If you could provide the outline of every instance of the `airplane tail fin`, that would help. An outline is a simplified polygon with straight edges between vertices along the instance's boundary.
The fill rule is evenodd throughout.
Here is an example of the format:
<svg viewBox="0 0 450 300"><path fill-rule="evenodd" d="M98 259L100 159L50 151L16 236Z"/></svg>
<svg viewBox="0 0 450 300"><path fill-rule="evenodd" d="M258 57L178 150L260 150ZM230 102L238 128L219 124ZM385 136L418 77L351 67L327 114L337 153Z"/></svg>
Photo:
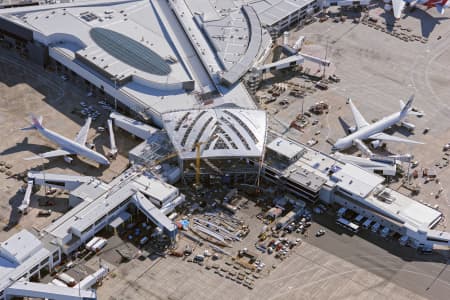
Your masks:
<svg viewBox="0 0 450 300"><path fill-rule="evenodd" d="M414 100L414 95L412 95L407 102L402 108L400 113L402 117L404 117L408 114L411 109L413 100Z"/></svg>
<svg viewBox="0 0 450 300"><path fill-rule="evenodd" d="M22 130L26 130L39 129L43 129L42 122L43 119L42 116L36 117L32 114L31 113L31 117L32 123L31 121L31 126L20 129Z"/></svg>

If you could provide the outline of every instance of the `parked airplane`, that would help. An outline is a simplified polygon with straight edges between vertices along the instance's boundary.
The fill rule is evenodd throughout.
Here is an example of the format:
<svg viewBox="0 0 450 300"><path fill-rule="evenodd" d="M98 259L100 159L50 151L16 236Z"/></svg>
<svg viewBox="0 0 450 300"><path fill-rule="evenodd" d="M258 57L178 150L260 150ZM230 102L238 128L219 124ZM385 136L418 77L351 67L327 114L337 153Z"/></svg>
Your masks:
<svg viewBox="0 0 450 300"><path fill-rule="evenodd" d="M372 143L375 148L380 144L380 141L387 141L408 143L423 144L423 143L403 138L392 136L382 132L393 125L401 122L409 114L417 115L419 113L411 111L411 108L414 96L411 96L405 105L402 100L400 101L401 111L392 114L372 124L368 123L354 105L350 99L348 100L356 125L356 127L348 129L351 133L345 137L337 140L333 147L333 151L346 149L354 145L363 150L360 151L368 150L366 145L361 141L368 139L374 140Z"/></svg>
<svg viewBox="0 0 450 300"><path fill-rule="evenodd" d="M27 160L64 156L65 161L70 163L72 160L71 155L79 155L97 162L103 165L109 165L108 159L99 153L85 146L86 141L91 122L91 118L87 118L85 125L80 130L74 140L71 140L65 137L42 126L42 117L37 118L31 115L32 121L32 125L29 127L21 129L24 130L36 129L45 137L60 146L60 149L39 154L33 157L25 158Z"/></svg>
<svg viewBox="0 0 450 300"><path fill-rule="evenodd" d="M392 7L393 13L396 19L400 19L402 11L405 5L408 4L412 7L413 7L418 4L425 6L429 9L433 7L435 7L437 11L441 14L444 14L445 8L449 8L448 0L392 0Z"/></svg>

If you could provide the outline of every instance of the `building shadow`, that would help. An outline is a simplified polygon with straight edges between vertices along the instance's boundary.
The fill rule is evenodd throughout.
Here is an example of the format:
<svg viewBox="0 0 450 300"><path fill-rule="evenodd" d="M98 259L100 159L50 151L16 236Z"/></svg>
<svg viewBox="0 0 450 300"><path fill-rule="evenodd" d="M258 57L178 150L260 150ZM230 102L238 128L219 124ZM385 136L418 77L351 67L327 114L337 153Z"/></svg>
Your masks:
<svg viewBox="0 0 450 300"><path fill-rule="evenodd" d="M35 208L36 209L48 210L49 209L55 212L62 213L66 213L69 209L68 201L68 197L64 197L57 195L56 196L50 195L39 195L34 194L31 197L29 208L31 209ZM41 217L38 214L37 217ZM42 217L46 218L47 216Z"/></svg>
<svg viewBox="0 0 450 300"><path fill-rule="evenodd" d="M0 62L10 70L10 72L0 72L0 81L9 87L13 87L20 84L26 85L30 87L39 94L42 95L42 101L51 106L81 127L85 122L86 116L83 116L80 112L82 108L77 101L84 101L89 105L93 105L97 110L102 111L96 101L97 99L84 96L87 92L87 87L83 85L84 80L73 74L69 71L51 71L40 66L20 56L14 51L0 48ZM68 72L69 81L64 81L60 75ZM67 101L73 101L72 108L68 109L67 105ZM48 128L57 132L58 128ZM29 124L24 124L24 126L29 126ZM26 114L31 112L23 112ZM44 119L44 127L45 125L45 117Z"/></svg>
<svg viewBox="0 0 450 300"><path fill-rule="evenodd" d="M379 234L371 232L370 230L362 229L356 234L353 233L339 226L335 223L336 215L329 210L327 213L320 215L313 215L313 221L322 227L339 235L355 236L356 235L362 239L382 249L405 262L419 261L420 262L428 262L441 263L445 264L447 261L448 251L436 250L431 254L424 255L419 253L416 249L405 246L401 246L395 237L383 238ZM331 253L342 258L348 258L352 254L347 252L333 251L333 247L328 248L323 250ZM322 243L317 243L318 238L312 237L310 240L313 245L319 245ZM366 265L360 264L361 269L368 266ZM383 273L379 273L380 276L384 277ZM351 251L351 245L349 245L349 251ZM313 235L314 231L308 234ZM352 261L352 263L358 264L357 262ZM376 267L373 272L377 272ZM354 247L355 249L360 247ZM373 262L376 264L379 262Z"/></svg>

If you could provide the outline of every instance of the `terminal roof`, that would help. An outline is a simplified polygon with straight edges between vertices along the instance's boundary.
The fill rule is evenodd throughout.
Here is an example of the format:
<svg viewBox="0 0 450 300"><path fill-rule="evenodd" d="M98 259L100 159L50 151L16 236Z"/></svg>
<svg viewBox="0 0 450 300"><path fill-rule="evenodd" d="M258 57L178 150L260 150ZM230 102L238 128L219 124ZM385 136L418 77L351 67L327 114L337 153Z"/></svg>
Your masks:
<svg viewBox="0 0 450 300"><path fill-rule="evenodd" d="M432 208L427 206L391 189L381 186L380 186L368 197L364 201L365 203L376 207L379 212L404 223L408 223L416 228L425 230L433 225L442 217L442 213Z"/></svg>
<svg viewBox="0 0 450 300"><path fill-rule="evenodd" d="M4 290L13 281L17 280L32 268L42 262L45 258L49 256L49 252L43 245L37 237L27 230L24 229L19 232L5 241L1 243L0 250L0 290Z"/></svg>
<svg viewBox="0 0 450 300"><path fill-rule="evenodd" d="M335 181L337 186L342 189L352 194L362 198L366 197L379 185L384 182L384 178L378 175L371 173L356 166L350 164L346 164L337 168L335 172L331 176L331 180Z"/></svg>
<svg viewBox="0 0 450 300"><path fill-rule="evenodd" d="M309 4L315 2L312 0L259 0L251 2L250 5L255 9L259 16L263 24L268 26L272 26L276 23L292 14L294 12L301 9Z"/></svg>
<svg viewBox="0 0 450 300"><path fill-rule="evenodd" d="M12 261L12 263L19 264L23 262L35 252L42 248L42 244L33 234L26 230L23 230L18 233L14 235L7 240L1 243L0 248L0 255Z"/></svg>
<svg viewBox="0 0 450 300"><path fill-rule="evenodd" d="M261 157L266 136L266 112L259 110L254 110L238 108L215 108L217 109L193 110L177 111L164 114L163 117L164 126L180 158L185 159L194 159L196 156L196 145L200 143L201 156L205 158L248 157Z"/></svg>
<svg viewBox="0 0 450 300"><path fill-rule="evenodd" d="M278 137L267 145L266 147L271 150L285 157L290 160L294 158L300 154L306 151L306 149L302 146L297 143Z"/></svg>

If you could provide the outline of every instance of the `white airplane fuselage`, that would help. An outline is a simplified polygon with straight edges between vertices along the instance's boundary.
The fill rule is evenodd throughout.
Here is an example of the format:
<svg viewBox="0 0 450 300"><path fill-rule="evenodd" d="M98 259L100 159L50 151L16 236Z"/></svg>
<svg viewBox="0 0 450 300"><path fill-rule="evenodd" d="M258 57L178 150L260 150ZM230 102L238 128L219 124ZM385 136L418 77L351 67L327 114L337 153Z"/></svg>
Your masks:
<svg viewBox="0 0 450 300"><path fill-rule="evenodd" d="M381 132L399 122L405 117L401 115L401 111L390 115L381 119L374 123L366 126L356 131L345 137L338 139L333 146L333 150L342 150L346 149L350 147L354 144L354 140L358 139L362 141L367 139L371 136L377 133Z"/></svg>
<svg viewBox="0 0 450 300"><path fill-rule="evenodd" d="M109 165L108 159L102 155L90 149L84 145L79 144L53 131L46 128L36 128L40 133L49 140L59 145L62 149L90 159L104 165Z"/></svg>

